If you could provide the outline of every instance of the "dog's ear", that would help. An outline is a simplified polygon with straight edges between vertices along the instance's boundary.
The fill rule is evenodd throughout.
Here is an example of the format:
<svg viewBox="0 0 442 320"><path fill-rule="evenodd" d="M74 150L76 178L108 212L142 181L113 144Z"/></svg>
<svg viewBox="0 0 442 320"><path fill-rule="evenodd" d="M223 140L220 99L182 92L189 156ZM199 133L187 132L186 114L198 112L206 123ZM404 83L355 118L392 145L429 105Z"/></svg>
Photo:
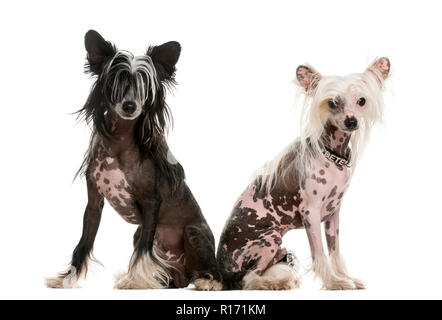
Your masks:
<svg viewBox="0 0 442 320"><path fill-rule="evenodd" d="M365 72L369 72L375 75L380 83L382 84L382 82L388 78L390 74L390 62L388 58L384 57L378 59L373 63L369 66Z"/></svg>
<svg viewBox="0 0 442 320"><path fill-rule="evenodd" d="M173 79L176 70L175 66L179 58L181 50L181 47L179 43L175 41L171 41L163 44L159 46L150 47L147 53L158 66L160 70L157 70L160 76L161 80L169 80Z"/></svg>
<svg viewBox="0 0 442 320"><path fill-rule="evenodd" d="M85 47L87 51L87 58L86 71L98 75L102 73L104 65L115 55L117 50L113 44L105 40L99 33L94 30L89 30L85 36Z"/></svg>
<svg viewBox="0 0 442 320"><path fill-rule="evenodd" d="M321 75L316 70L309 66L303 65L299 65L296 71L296 78L295 82L300 86L308 93L310 93L315 90L318 84L321 79Z"/></svg>

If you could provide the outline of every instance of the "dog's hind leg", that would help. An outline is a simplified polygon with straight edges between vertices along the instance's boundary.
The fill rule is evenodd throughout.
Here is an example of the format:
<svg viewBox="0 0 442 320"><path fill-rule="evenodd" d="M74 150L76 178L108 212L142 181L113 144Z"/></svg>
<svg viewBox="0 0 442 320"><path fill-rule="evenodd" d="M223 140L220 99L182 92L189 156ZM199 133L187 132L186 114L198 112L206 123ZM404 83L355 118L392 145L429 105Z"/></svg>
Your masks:
<svg viewBox="0 0 442 320"><path fill-rule="evenodd" d="M222 279L215 256L215 242L211 231L207 224L203 223L200 225L189 225L185 227L184 234L184 246L186 261L186 271L193 275L193 282L197 290L208 291L217 291L222 289Z"/></svg>
<svg viewBox="0 0 442 320"><path fill-rule="evenodd" d="M355 284L356 289L365 289L365 284L360 279L353 278L348 275L344 260L340 254L339 241L339 207L335 212L325 223L324 229L330 257L331 263L332 268L336 274L340 277L344 278L349 279Z"/></svg>
<svg viewBox="0 0 442 320"><path fill-rule="evenodd" d="M150 199L150 201L146 201L141 205L142 213L142 224L137 230L134 235L134 243L135 249L129 265L128 271L117 276L115 286L116 289L160 289L169 287L169 283L171 279L170 270L172 267L165 257L161 249L154 245L154 240L156 228L156 220L158 217L158 212L161 205L161 200L157 199Z"/></svg>
<svg viewBox="0 0 442 320"><path fill-rule="evenodd" d="M255 274L251 276L245 278L245 284L244 289L249 290L291 290L299 287L301 280L297 267L293 267L284 262L280 262L272 266L264 272L262 276Z"/></svg>
<svg viewBox="0 0 442 320"><path fill-rule="evenodd" d="M268 246L255 245L248 248L248 256L255 256L260 258L257 260L257 264L247 273L243 279L243 290L290 290L299 287L301 277L298 272L298 264L296 258L292 262L292 266L289 266L287 262L281 262L282 258L287 255L286 249L280 248L281 241L277 234L274 233L276 241L270 236L266 238Z"/></svg>
<svg viewBox="0 0 442 320"><path fill-rule="evenodd" d="M83 224L83 230L81 238L73 253L70 268L66 271L59 274L55 277L47 278L45 282L47 287L52 288L70 288L77 287L77 281L82 277L86 276L88 268L88 264L91 259L93 260L92 251L95 239L101 219L101 215L104 203L104 199L99 193L96 186L93 182L89 181L87 182L88 194L88 203L84 213Z"/></svg>

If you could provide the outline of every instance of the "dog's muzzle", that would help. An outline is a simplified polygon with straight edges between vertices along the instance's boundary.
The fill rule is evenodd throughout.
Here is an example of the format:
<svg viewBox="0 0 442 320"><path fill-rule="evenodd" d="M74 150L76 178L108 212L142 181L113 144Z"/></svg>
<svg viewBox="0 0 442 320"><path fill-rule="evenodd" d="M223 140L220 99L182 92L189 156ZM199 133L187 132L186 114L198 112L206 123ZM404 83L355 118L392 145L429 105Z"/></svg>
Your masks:
<svg viewBox="0 0 442 320"><path fill-rule="evenodd" d="M125 114L129 116L133 114L137 108L136 104L135 103L130 101L123 102L122 109L125 113Z"/></svg>
<svg viewBox="0 0 442 320"><path fill-rule="evenodd" d="M357 129L358 125L358 123L357 119L353 116L351 117L346 117L345 121L344 119L344 124L349 131L353 131L353 130Z"/></svg>

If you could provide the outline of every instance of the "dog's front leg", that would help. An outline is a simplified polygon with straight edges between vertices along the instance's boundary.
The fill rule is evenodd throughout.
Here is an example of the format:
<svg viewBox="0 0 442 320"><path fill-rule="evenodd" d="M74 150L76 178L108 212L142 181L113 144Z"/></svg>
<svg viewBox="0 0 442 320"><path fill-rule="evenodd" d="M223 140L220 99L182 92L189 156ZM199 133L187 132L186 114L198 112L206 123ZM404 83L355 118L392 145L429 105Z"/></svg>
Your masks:
<svg viewBox="0 0 442 320"><path fill-rule="evenodd" d="M154 241L157 223L161 202L161 198L155 198L151 199L146 199L139 203L142 221L135 245L135 249L130 262L129 268L127 273L123 273L117 276L115 287L117 289L160 289L169 287L170 275L169 271L171 267L165 259L161 255L158 248L155 248Z"/></svg>
<svg viewBox="0 0 442 320"><path fill-rule="evenodd" d="M83 219L83 229L81 238L73 253L70 268L66 271L61 273L55 277L46 279L46 286L52 288L72 288L77 287L77 281L82 277L86 277L89 260L93 259L92 252L93 246L98 229L100 224L102 211L104 204L104 198L99 193L96 184L88 179L87 181L88 199L88 203L86 207Z"/></svg>
<svg viewBox="0 0 442 320"><path fill-rule="evenodd" d="M335 212L325 223L325 234L332 267L333 271L340 277L345 278L352 280L357 290L358 289L365 289L365 285L361 280L350 277L347 272L344 260L340 252L339 241L339 215L340 209L338 208Z"/></svg>
<svg viewBox="0 0 442 320"><path fill-rule="evenodd" d="M140 210L142 214L142 220L140 236L138 241L135 245L135 254L139 257L145 254L149 254L152 255L153 246L157 224L159 212L161 205L161 200L159 197L152 199L144 200L140 205Z"/></svg>
<svg viewBox="0 0 442 320"><path fill-rule="evenodd" d="M320 277L323 283L323 288L330 290L351 290L355 289L355 286L351 280L340 277L333 271L329 259L324 253L321 235L321 224L320 209L306 208L302 215L310 246L312 257L312 269L316 275Z"/></svg>

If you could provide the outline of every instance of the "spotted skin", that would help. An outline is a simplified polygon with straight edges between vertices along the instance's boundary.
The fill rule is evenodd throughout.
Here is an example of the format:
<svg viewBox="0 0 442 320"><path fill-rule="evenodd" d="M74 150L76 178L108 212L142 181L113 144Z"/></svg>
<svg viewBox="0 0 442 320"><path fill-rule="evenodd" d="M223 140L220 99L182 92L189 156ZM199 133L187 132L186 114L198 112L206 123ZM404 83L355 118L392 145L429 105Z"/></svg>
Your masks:
<svg viewBox="0 0 442 320"><path fill-rule="evenodd" d="M119 162L117 158L109 156L109 154L105 152L105 148L102 144L98 146L95 158L92 165L93 167L92 179L96 184L99 192L121 216L126 221L133 224L139 224L141 220L139 210L137 207L135 199L131 195L131 190L124 173L120 168Z"/></svg>
<svg viewBox="0 0 442 320"><path fill-rule="evenodd" d="M100 138L93 149L86 173L86 177L88 184L88 190L97 190L93 195L93 199L105 199L126 222L140 226L134 235L134 246L141 239L143 219L147 215L153 215L153 209L157 202L157 198L161 199L158 208L158 219L154 239L154 245L164 254L161 258L168 261L174 268L170 271L172 275L171 287L181 288L186 287L195 279L204 278L209 274L217 280L221 280L215 258L215 249L213 235L198 205L186 183L182 181L176 190L172 192L169 183L159 175L155 163L151 157L142 155L132 142L133 136L133 131L136 121L119 119L114 113L108 114L112 123L112 139ZM192 235L188 230L193 230Z"/></svg>
<svg viewBox="0 0 442 320"><path fill-rule="evenodd" d="M173 40L158 46L149 46L144 55L136 56L127 51L120 50L94 30L89 30L85 35L86 62L84 71L94 77L94 83L85 104L77 113L93 128L89 148L76 175L84 175L87 183L88 200L83 218L82 236L74 250L70 268L45 282L47 286L53 288L65 287L65 282L69 282L69 287L73 287L79 278L86 275L105 200L110 204L125 221L139 226L134 236L134 250L127 273L119 275L115 287L119 289L141 289L162 288L170 284L176 287L186 287L192 280L198 290L220 290L221 278L215 256L215 242L211 231L198 205L186 183L183 168L171 155L166 139L166 133L172 114L166 103L166 91L175 85L176 64L180 56L181 45ZM71 270L75 271L75 276L71 276Z"/></svg>
<svg viewBox="0 0 442 320"><path fill-rule="evenodd" d="M285 259L286 250L281 247L283 236L289 231L295 229L306 229L313 257L323 251L317 226L324 221L329 227L326 231L327 239L331 252L337 248L336 230L331 231L331 220L335 213L339 211L348 180L348 172L346 167L341 167L323 158L316 159L315 168L304 181L298 181L297 177L293 175L287 177L285 181L279 181L269 194L261 190L258 177L242 194L237 201L221 236L217 257L225 281L230 283L230 287L240 289L244 278L254 275L261 275L273 265ZM324 132L324 140L331 149L348 152L347 146L350 135L340 131L335 127L329 127Z"/></svg>
<svg viewBox="0 0 442 320"><path fill-rule="evenodd" d="M366 136L372 124L381 118L383 101L379 95L390 72L390 61L385 57L379 59L367 68L365 72L359 76L353 75L348 78L324 78L311 67L302 65L297 68L295 81L304 91L306 98L305 107L310 107L304 119L316 118L311 128L303 126L302 145L294 143L281 159L277 158L277 167L270 166L273 176L268 179L258 176L239 198L221 236L217 259L228 287L238 289L247 288L267 270L282 258L285 250L281 248L282 238L288 230L302 228L306 230L312 257L312 270L322 279L324 289L336 290L361 289L365 287L360 280L349 277L339 251L339 214L342 200L349 182L351 172L347 167L328 160L318 151L322 146L331 153L351 161L351 151L348 146L354 133L352 144L356 163ZM330 257L326 257L322 243L321 230L321 222L325 222L326 239ZM292 159L300 160L306 155L307 164ZM261 187L261 180L271 184ZM337 82L346 86L345 91L343 86L335 86ZM322 130L321 136L317 137L318 129ZM315 126L323 123L325 127L321 128ZM262 286L251 285L262 290ZM259 280L271 281L263 277ZM261 190L270 190L263 194ZM363 90L365 86L370 90ZM301 156L295 152L302 152Z"/></svg>

